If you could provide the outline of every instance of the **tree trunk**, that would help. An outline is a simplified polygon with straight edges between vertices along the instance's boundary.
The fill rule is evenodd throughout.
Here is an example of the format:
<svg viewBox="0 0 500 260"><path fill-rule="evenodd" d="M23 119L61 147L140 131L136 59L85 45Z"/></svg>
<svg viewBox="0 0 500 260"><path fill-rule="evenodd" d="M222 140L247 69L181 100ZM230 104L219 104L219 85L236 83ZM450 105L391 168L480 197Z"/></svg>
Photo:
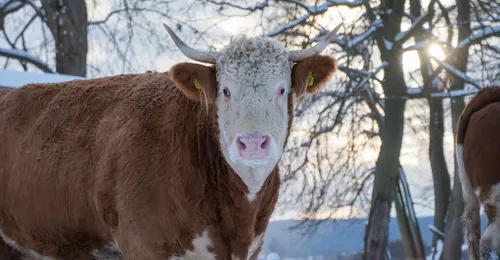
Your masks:
<svg viewBox="0 0 500 260"><path fill-rule="evenodd" d="M441 231L444 232L445 226L445 218L447 213L451 191L450 182L450 178L447 167L443 148L444 130L444 116L442 99L429 99L430 122L429 127L429 134L430 138L429 149L429 156L433 175L434 197L435 212L434 219L434 226ZM433 239L433 246L435 247L438 239L443 239L434 234Z"/></svg>
<svg viewBox="0 0 500 260"><path fill-rule="evenodd" d="M433 178L434 196L434 206L435 210L434 219L434 226L444 233L446 213L447 214L451 188L449 173L446 163L443 144L444 138L444 118L443 103L442 99L436 99L428 98L429 110L429 156ZM418 50L420 61L420 69L423 80L426 84L424 86L424 93L428 94L439 90L430 82L431 70L430 58L428 52L428 48ZM410 0L410 13L417 18L421 15L421 0ZM429 40L429 36L419 27L414 35L417 42L422 42ZM432 244L434 249L437 244L437 240L441 238L434 232Z"/></svg>
<svg viewBox="0 0 500 260"><path fill-rule="evenodd" d="M403 169L400 167L399 178L399 184L396 189L396 196L395 205L400 233L406 259L425 259L425 252L418 222L413 206L413 201L410 194L410 190Z"/></svg>
<svg viewBox="0 0 500 260"><path fill-rule="evenodd" d="M394 199L395 190L398 180L398 173L400 152L402 143L404 123L404 119L405 99L388 99L385 103L385 116L384 125L381 132L382 143L378 159L376 164L375 177L369 221L366 232L365 239L365 246L364 259L377 260L385 259L388 242L388 227L390 216L391 205Z"/></svg>
<svg viewBox="0 0 500 260"><path fill-rule="evenodd" d="M375 176L369 219L365 235L365 245L363 258L369 260L381 260L386 258L388 239L388 228L391 207L396 191L396 187L398 183L399 165L399 160L402 143L404 126L404 114L406 99L402 98L407 93L407 87L404 78L401 59L401 46L395 44L389 51L385 47L384 39L394 39L396 35L400 32L402 15L404 15L404 6L406 1L400 0L382 0L380 10L393 10L390 14L383 17L384 23L384 28L375 32L378 47L381 52L381 57L383 61L387 61L389 66L384 69L384 82L382 85L385 94L384 109L385 111L384 122L380 130L381 145L379 155L376 164Z"/></svg>
<svg viewBox="0 0 500 260"><path fill-rule="evenodd" d="M463 224L461 220L464 209L464 205L461 185L459 179L457 163L455 157L455 166L454 185L451 202L445 233L445 238L443 251L444 259L461 259L462 256L461 247L463 243ZM470 0L457 0L457 9L458 13L457 17L458 31L457 43L469 37L471 31L470 26ZM456 134L456 128L459 117L465 106L463 97L453 97L451 101L452 121L454 137ZM452 63L457 69L463 72L467 72L468 56L468 46L457 51L455 58ZM450 75L450 89L455 90L464 89L465 85L464 81L457 77Z"/></svg>
<svg viewBox="0 0 500 260"><path fill-rule="evenodd" d="M86 61L88 48L87 37L87 23L88 21L85 0L42 0L42 6L46 13L47 23L54 37L56 46L56 69L58 73L80 76L86 77Z"/></svg>

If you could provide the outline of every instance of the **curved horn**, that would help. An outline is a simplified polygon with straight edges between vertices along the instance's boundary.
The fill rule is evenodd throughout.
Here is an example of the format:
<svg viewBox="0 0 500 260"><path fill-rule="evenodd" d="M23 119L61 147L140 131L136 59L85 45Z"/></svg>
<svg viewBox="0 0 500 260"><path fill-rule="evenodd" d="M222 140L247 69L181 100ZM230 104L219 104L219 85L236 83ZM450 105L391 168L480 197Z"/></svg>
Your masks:
<svg viewBox="0 0 500 260"><path fill-rule="evenodd" d="M189 58L196 61L214 64L216 63L217 52L197 50L192 48L182 41L174 32L170 27L165 24L163 24L165 28L166 29L176 45L183 54Z"/></svg>
<svg viewBox="0 0 500 260"><path fill-rule="evenodd" d="M312 47L311 47L307 49L290 51L289 54L289 60L292 61L300 61L309 58L322 52L330 42L331 40L337 36L337 31L340 29L341 25L339 25L334 29L325 37L318 43Z"/></svg>

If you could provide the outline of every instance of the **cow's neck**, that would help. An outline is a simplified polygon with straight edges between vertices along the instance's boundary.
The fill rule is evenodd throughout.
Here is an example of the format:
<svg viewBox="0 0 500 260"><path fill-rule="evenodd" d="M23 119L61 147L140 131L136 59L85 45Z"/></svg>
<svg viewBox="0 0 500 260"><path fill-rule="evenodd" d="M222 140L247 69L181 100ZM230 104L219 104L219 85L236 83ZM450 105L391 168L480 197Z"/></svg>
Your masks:
<svg viewBox="0 0 500 260"><path fill-rule="evenodd" d="M228 248L230 254L242 255L246 254L246 249L254 237L256 217L258 212L261 199L258 194L251 200L248 199L249 189L229 164L225 161L219 141L219 134L215 119L207 134L205 140L210 140L207 149L212 150L213 156L209 163L210 167L209 177L212 188L216 191L207 196L212 196L217 206L215 211L220 229L223 242Z"/></svg>
<svg viewBox="0 0 500 260"><path fill-rule="evenodd" d="M216 194L217 207L216 212L219 226L221 231L221 236L227 246L228 254L231 254L232 258L239 259L244 259L248 248L255 236L256 216L257 218L261 198L257 196L252 200L248 200L245 185L227 164L226 169L228 170L220 173L220 178L227 181L217 184L222 191Z"/></svg>

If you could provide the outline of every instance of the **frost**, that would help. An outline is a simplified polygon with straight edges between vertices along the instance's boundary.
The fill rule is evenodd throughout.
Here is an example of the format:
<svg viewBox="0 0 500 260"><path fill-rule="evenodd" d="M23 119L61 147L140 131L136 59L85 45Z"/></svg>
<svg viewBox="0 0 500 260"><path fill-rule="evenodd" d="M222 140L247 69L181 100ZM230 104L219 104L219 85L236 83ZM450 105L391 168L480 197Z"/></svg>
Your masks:
<svg viewBox="0 0 500 260"><path fill-rule="evenodd" d="M384 42L386 50L391 50L393 46L393 43L384 38Z"/></svg>

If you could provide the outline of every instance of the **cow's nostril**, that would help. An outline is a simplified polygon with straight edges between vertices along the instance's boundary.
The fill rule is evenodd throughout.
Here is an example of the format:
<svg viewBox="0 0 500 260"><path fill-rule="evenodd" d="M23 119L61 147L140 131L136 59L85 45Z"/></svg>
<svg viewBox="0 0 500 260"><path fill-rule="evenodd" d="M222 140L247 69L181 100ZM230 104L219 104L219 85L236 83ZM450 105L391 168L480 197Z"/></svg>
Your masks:
<svg viewBox="0 0 500 260"><path fill-rule="evenodd" d="M240 137L237 138L238 146L239 150L240 150L244 151L246 148L246 146L244 142L242 142Z"/></svg>
<svg viewBox="0 0 500 260"><path fill-rule="evenodd" d="M267 149L269 145L269 137L267 136L264 137L264 142L262 142L261 147L263 149Z"/></svg>

